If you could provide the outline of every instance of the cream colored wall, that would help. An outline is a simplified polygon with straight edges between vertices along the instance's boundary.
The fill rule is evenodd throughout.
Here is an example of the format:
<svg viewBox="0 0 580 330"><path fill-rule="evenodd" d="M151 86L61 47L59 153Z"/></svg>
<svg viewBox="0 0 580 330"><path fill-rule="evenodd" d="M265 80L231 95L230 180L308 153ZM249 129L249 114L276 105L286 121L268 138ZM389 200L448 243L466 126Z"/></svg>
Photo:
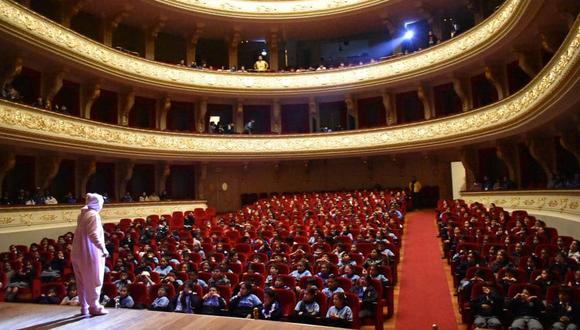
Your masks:
<svg viewBox="0 0 580 330"><path fill-rule="evenodd" d="M281 162L278 166L273 163L251 163L246 166L229 164L208 164L206 174L201 174L198 179L199 198L208 200L209 205L214 205L221 211L238 209L241 205L240 196L245 193L255 193L288 192L352 189L369 188L378 184L384 187L405 187L414 174L423 185L439 185L441 198L451 197L451 175L448 161L416 155L407 155L394 158L388 156L370 158L365 162L360 158L332 159L311 161L307 163L300 161ZM224 182L228 185L227 191L223 191L221 187Z"/></svg>
<svg viewBox="0 0 580 330"><path fill-rule="evenodd" d="M503 207L506 211L521 210L525 210L530 214L541 220L545 221L548 226L556 228L559 234L573 237L580 238L580 190L531 190L523 191L500 191L478 192L462 192L462 198L468 203L479 202L488 207L493 203L498 206Z"/></svg>
<svg viewBox="0 0 580 330"><path fill-rule="evenodd" d="M461 198L461 191L466 190L466 182L467 184L466 175L466 171L464 166L462 162L453 162L449 165L451 166L452 184L452 189L453 199L457 199Z"/></svg>
<svg viewBox="0 0 580 330"><path fill-rule="evenodd" d="M80 205L58 205L54 206L41 206L0 208L0 252L6 251L11 244L22 244L27 245L39 241L44 237L56 239L60 235L69 231L73 231L76 225L76 220L80 209ZM206 201L175 201L171 202L151 202L123 204L106 204L101 213L103 223L111 222L116 223L123 218L130 218L145 217L152 214L170 214L174 211L186 211L198 208L207 208Z"/></svg>

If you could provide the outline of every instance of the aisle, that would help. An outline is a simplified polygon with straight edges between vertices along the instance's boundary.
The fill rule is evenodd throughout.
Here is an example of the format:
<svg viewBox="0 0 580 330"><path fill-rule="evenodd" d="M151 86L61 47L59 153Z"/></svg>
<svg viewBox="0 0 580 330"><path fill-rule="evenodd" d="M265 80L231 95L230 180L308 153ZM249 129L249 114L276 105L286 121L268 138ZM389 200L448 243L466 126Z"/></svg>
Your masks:
<svg viewBox="0 0 580 330"><path fill-rule="evenodd" d="M406 329L429 330L434 323L438 324L440 330L454 330L458 329L443 263L441 259L439 240L436 236L437 232L434 220L435 214L431 211L418 211L407 214L404 248L404 257L402 261L400 278L400 292L396 314L396 329Z"/></svg>

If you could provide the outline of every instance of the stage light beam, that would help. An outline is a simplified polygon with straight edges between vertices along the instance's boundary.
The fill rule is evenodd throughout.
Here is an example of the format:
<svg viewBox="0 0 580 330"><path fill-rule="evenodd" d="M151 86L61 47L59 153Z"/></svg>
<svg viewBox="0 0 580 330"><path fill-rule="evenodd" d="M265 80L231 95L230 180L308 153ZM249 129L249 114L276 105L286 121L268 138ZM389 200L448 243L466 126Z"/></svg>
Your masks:
<svg viewBox="0 0 580 330"><path fill-rule="evenodd" d="M414 31L412 30L408 30L404 33L403 37L404 39L409 40L413 38L414 36Z"/></svg>

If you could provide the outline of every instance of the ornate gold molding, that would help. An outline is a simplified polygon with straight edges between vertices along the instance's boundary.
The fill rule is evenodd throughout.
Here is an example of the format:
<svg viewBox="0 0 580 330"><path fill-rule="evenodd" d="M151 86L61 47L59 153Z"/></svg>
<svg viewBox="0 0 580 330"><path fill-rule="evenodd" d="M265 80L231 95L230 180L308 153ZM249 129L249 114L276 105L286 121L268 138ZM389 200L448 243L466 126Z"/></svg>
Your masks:
<svg viewBox="0 0 580 330"><path fill-rule="evenodd" d="M84 37L45 18L11 1L0 1L0 31L42 50L56 53L65 60L86 66L93 70L112 77L134 83L147 84L157 89L175 90L215 95L258 96L266 97L301 96L333 91L349 92L369 88L382 87L386 84L414 80L423 75L459 64L468 58L479 55L495 46L525 20L530 20L542 5L543 1L508 0L505 4L484 22L458 37L423 51L396 59L354 68L302 73L283 73L259 74L204 71L191 69L159 63L128 55Z"/></svg>
<svg viewBox="0 0 580 330"><path fill-rule="evenodd" d="M281 1L263 0L259 1L251 0L151 0L154 2L180 9L197 13L202 13L233 18L257 19L268 20L291 19L319 17L346 13L371 7L391 1L389 0L289 0Z"/></svg>
<svg viewBox="0 0 580 330"><path fill-rule="evenodd" d="M566 216L580 223L580 190L542 190L538 191L503 191L481 192L462 192L460 196L468 203L478 202L484 204L487 208L492 202L497 206L503 207L509 210L525 210L533 214L538 211L558 217Z"/></svg>
<svg viewBox="0 0 580 330"><path fill-rule="evenodd" d="M58 227L75 225L81 205L55 205L53 206L0 207L0 233L4 233L48 227ZM193 210L196 208L207 208L206 201L175 201L173 202L154 202L126 203L106 204L100 214L102 218L103 222L118 222L123 218L143 218L149 215L155 214L159 215L166 214L172 214L173 211L184 211Z"/></svg>
<svg viewBox="0 0 580 330"><path fill-rule="evenodd" d="M253 159L306 158L353 155L406 151L476 142L498 135L514 134L515 130L529 129L531 123L540 124L540 116L547 117L565 109L565 104L577 104L579 97L574 89L580 84L580 20L577 20L561 47L548 65L525 87L517 93L492 105L456 115L418 123L385 128L325 134L246 136L231 136L197 135L150 131L105 124L63 115L0 100L0 139L78 150L94 151L125 156L129 154L144 157L190 159Z"/></svg>

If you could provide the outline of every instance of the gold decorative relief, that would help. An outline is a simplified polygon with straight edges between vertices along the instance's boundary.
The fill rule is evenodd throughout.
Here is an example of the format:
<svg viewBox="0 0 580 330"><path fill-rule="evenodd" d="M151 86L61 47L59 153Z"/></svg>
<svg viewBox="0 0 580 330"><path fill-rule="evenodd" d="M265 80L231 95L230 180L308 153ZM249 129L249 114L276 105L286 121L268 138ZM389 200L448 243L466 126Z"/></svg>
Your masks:
<svg viewBox="0 0 580 330"><path fill-rule="evenodd" d="M546 212L555 216L562 215L580 222L580 190L543 190L539 191L501 191L479 192L462 192L462 197L467 203L480 202L489 207L490 201L498 206L507 208L510 210L525 210L532 214L536 211Z"/></svg>
<svg viewBox="0 0 580 330"><path fill-rule="evenodd" d="M1 208L2 217L0 217L0 233L22 230L23 228L47 226L51 227L66 226L70 226L76 218L80 211L80 205L56 205L54 206L45 206L13 207ZM130 218L145 217L152 214L158 214L171 213L176 210L180 210L184 211L196 208L207 208L206 201L177 201L173 202L120 204L107 204L102 211L101 215L103 222L117 222L122 218Z"/></svg>
<svg viewBox="0 0 580 330"><path fill-rule="evenodd" d="M544 112L558 110L553 108L553 102L545 102L546 99L557 100L571 94L579 79L580 19L574 25L560 49L554 56L548 66L526 86L517 93L492 105L456 115L413 124L374 129L322 134L248 136L200 135L172 133L137 129L105 124L63 115L0 100L0 135L44 144L48 141L55 145L73 149L77 148L106 151L125 155L131 152L157 157L198 159L205 157L229 159L251 158L310 157L325 155L342 155L419 149L454 142L482 140L488 138L489 134L504 133L537 117ZM517 199L512 203L520 203Z"/></svg>
<svg viewBox="0 0 580 330"><path fill-rule="evenodd" d="M507 0L495 13L483 22L465 33L451 40L425 50L396 59L347 69L297 73L283 73L261 74L221 72L202 70L196 70L151 61L126 54L84 37L11 1L0 1L0 30L18 39L22 42L49 52L55 53L67 60L86 66L90 69L118 79L148 84L158 88L220 95L287 96L303 96L307 93L313 94L332 91L346 92L362 88L380 87L388 83L415 80L421 75L425 74L460 63L470 57L476 56L495 45L511 32L518 24L525 24L542 5L542 1Z"/></svg>
<svg viewBox="0 0 580 330"><path fill-rule="evenodd" d="M391 0L296 0L276 1L268 0L264 1L244 0L153 0L156 2L168 6L197 13L204 13L221 16L270 20L275 19L289 19L311 17L334 15L339 13L343 13L370 7L390 1Z"/></svg>

